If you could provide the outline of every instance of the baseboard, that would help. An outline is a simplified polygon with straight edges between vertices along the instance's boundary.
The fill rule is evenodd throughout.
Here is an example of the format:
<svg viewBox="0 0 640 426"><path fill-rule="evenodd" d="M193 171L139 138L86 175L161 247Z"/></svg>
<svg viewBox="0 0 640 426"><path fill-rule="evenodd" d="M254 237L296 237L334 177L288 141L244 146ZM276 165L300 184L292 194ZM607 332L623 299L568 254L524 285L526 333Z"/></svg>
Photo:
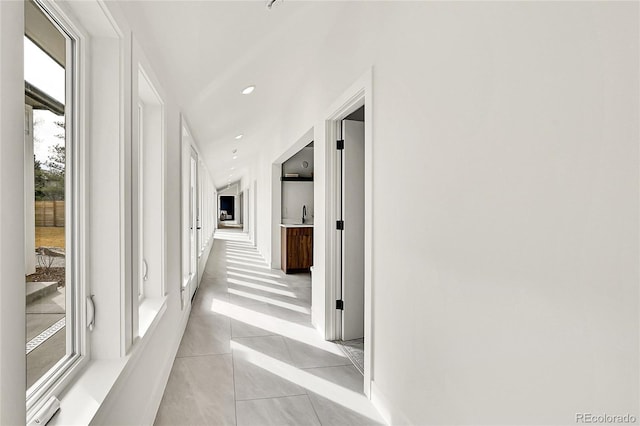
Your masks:
<svg viewBox="0 0 640 426"><path fill-rule="evenodd" d="M189 304L187 309L184 314L181 323L180 332L174 342L173 348L170 352L170 356L166 360L165 365L158 377L158 379L150 389L153 389L153 393L150 395L143 419L145 419L144 424L153 425L159 408L169 379L173 364L175 359L190 316L191 305Z"/></svg>
<svg viewBox="0 0 640 426"><path fill-rule="evenodd" d="M371 401L382 417L387 425L410 425L412 424L406 416L396 407L394 407L384 393L380 390L375 381L371 381Z"/></svg>

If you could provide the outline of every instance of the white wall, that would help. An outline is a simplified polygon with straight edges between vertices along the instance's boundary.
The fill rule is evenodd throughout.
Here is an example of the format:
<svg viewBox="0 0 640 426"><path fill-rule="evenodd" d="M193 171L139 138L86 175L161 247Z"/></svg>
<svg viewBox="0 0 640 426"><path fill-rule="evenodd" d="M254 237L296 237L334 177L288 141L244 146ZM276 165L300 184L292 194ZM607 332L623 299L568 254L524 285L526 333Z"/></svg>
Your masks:
<svg viewBox="0 0 640 426"><path fill-rule="evenodd" d="M287 221L293 223L300 223L302 218L302 207L306 206L307 215L305 219L306 223L312 223L314 214L313 191L313 182L286 181L282 183L282 217L283 221Z"/></svg>
<svg viewBox="0 0 640 426"><path fill-rule="evenodd" d="M255 174L257 193L257 209L256 232L257 236L256 241L256 245L258 250L269 264L272 262L272 256L272 217L267 213L271 210L272 202L272 191L273 187L272 176L272 163L266 156L262 156L253 169ZM274 261L279 257L279 253L275 252Z"/></svg>
<svg viewBox="0 0 640 426"><path fill-rule="evenodd" d="M0 110L0 283L0 366L0 424L25 424L25 379L26 363L24 347L25 341L25 327L16 326L16 318L25 318L25 287L19 284L24 282L24 161L24 104L23 37L24 31L22 2L0 2Z"/></svg>
<svg viewBox="0 0 640 426"><path fill-rule="evenodd" d="M263 158L266 169L310 123L316 123L315 224L325 221L324 201L322 135L327 106L369 67L373 66L373 250L374 396L392 424L574 424L576 412L639 413L638 258L638 3L421 3L336 4L331 12L318 12L317 19L330 19L335 31L314 47L316 65L280 132ZM315 237L314 324L319 325L318 297L322 298L324 241ZM396 203L413 206L405 227L389 221L388 206ZM259 191L268 192L270 177L263 168L258 175ZM258 247L266 247L264 228L258 227ZM260 196L261 206L271 197ZM316 236L325 226L316 225Z"/></svg>
<svg viewBox="0 0 640 426"><path fill-rule="evenodd" d="M300 222L302 217L302 206L306 205L307 211L307 216L306 221L311 224L314 212L313 195L313 182L297 181L283 181L281 186L282 190L282 209L281 211L282 219L287 221ZM314 162L313 147L305 147L282 164L283 175L287 173L297 173L302 177L308 177L312 175L314 170L313 166ZM309 164L305 170L301 165L304 160Z"/></svg>

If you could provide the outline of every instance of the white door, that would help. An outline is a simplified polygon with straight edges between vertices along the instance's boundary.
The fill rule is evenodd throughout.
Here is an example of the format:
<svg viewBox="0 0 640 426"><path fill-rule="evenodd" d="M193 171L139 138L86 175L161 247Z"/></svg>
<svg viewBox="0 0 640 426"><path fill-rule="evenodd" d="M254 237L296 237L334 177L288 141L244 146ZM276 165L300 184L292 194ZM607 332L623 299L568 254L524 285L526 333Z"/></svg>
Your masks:
<svg viewBox="0 0 640 426"><path fill-rule="evenodd" d="M198 161L196 152L192 149L191 151L190 166L189 208L190 246L190 288L189 297L192 298L198 286L198 239L197 235L198 219L198 202L197 167Z"/></svg>
<svg viewBox="0 0 640 426"><path fill-rule="evenodd" d="M364 337L364 123L355 121L343 120L343 129L344 149L342 153L342 219L344 223L344 229L342 233L342 298L343 302L342 321L342 340L350 340Z"/></svg>

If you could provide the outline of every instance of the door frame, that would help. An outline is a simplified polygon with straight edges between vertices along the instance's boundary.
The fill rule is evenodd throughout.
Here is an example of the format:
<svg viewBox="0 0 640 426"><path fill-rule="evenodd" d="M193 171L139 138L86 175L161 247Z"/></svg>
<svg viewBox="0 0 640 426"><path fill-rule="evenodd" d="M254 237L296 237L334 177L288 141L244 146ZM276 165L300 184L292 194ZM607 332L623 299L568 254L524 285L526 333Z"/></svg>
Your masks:
<svg viewBox="0 0 640 426"><path fill-rule="evenodd" d="M189 301L193 298L199 286L199 268L200 246L198 228L200 227L199 222L200 193L199 192L199 157L197 152L192 145L190 147L189 170L189 221L190 229L189 252L189 269L190 273L189 294ZM193 233L193 240L190 238Z"/></svg>
<svg viewBox="0 0 640 426"><path fill-rule="evenodd" d="M373 82L372 70L369 70L338 98L325 119L326 165L327 175L326 213L327 271L325 286L325 328L327 340L336 340L341 332L341 314L336 308L336 300L341 291L341 283L337 276L340 274L338 256L341 256L339 243L340 239L339 231L336 230L336 222L340 206L338 199L338 168L339 162L336 142L339 135L339 127L344 118L362 106L365 106L365 173L364 245L364 394L371 398L371 384L373 377L372 365L373 355L373 275L372 271L373 215L373 102L372 96Z"/></svg>

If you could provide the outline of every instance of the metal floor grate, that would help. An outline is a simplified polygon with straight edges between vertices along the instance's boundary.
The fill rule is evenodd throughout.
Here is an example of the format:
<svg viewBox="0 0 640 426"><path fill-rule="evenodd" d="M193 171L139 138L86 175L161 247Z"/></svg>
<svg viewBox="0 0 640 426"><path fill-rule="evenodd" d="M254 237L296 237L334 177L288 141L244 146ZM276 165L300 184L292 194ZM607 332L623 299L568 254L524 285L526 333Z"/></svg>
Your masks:
<svg viewBox="0 0 640 426"><path fill-rule="evenodd" d="M360 373L364 375L364 338L359 338L361 339L357 339L346 341L335 341L341 349L359 371Z"/></svg>
<svg viewBox="0 0 640 426"><path fill-rule="evenodd" d="M57 332L65 327L66 322L66 318L64 317L58 321L31 340L26 344L26 353L27 355L32 351L38 347L45 342Z"/></svg>

